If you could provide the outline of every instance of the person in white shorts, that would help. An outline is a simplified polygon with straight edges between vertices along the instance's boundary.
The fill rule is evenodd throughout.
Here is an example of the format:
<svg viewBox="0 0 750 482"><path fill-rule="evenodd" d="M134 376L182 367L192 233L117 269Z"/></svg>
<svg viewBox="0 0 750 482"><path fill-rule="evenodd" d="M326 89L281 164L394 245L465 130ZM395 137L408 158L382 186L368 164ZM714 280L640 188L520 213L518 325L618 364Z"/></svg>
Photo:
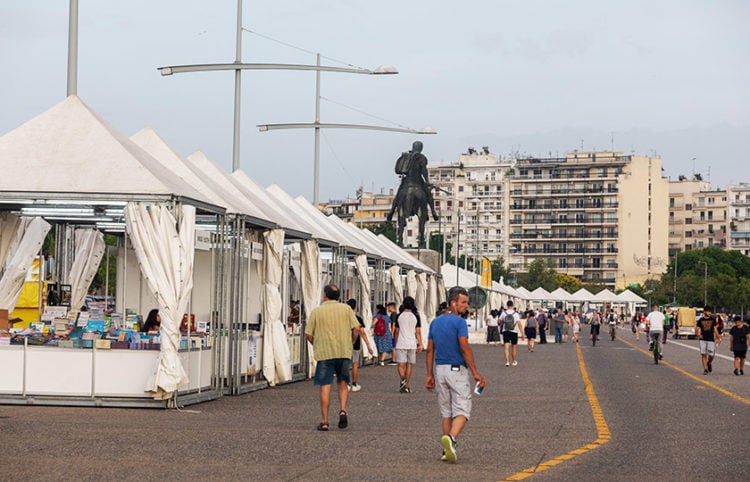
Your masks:
<svg viewBox="0 0 750 482"><path fill-rule="evenodd" d="M697 320L696 327L696 336L699 338L701 358L704 371L704 376L712 372L712 363L715 354L716 342L721 342L721 336L718 332L716 319L712 316L712 308L709 306L705 306L702 316Z"/></svg>
<svg viewBox="0 0 750 482"><path fill-rule="evenodd" d="M403 301L403 310L399 315L395 324L395 329L394 336L397 340L396 347L396 359L398 372L400 379L400 386L399 391L402 393L412 393L409 384L413 365L416 361L416 353L422 352L421 322L415 304L414 297L406 296Z"/></svg>

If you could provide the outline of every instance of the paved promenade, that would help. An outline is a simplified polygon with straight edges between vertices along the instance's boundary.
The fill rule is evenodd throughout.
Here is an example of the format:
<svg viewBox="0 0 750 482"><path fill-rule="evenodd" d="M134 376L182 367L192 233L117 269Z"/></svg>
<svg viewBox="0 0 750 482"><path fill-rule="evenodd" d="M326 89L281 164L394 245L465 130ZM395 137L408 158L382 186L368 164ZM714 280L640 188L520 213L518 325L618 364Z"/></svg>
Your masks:
<svg viewBox="0 0 750 482"><path fill-rule="evenodd" d="M459 459L455 466L440 462L440 419L435 396L424 389L424 354L418 357L411 394L399 394L396 367L367 366L361 372L362 391L350 394L350 427L338 430L335 401L331 413L331 431L319 432L318 390L310 380L176 410L112 409L0 406L0 432L5 454L0 460L0 480L329 480L497 480L528 477L551 480L749 480L750 470L745 458L731 455L735 445L747 453L750 430L750 375L734 377L729 360L717 359L712 376L703 377L694 341L666 344L664 364L653 365L643 340L636 343L629 331L620 341L603 340L594 348L584 336L581 344L539 345L532 354L519 344L519 366L505 369L501 347L473 346L480 370L490 381L484 393L474 399L473 416L459 440Z"/></svg>

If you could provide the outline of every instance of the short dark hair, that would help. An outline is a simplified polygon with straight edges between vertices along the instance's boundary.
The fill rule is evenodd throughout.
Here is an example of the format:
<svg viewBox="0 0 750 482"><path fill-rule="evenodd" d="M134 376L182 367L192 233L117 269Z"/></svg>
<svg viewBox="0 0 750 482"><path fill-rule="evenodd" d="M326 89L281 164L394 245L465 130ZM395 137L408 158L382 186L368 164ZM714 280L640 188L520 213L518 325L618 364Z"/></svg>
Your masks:
<svg viewBox="0 0 750 482"><path fill-rule="evenodd" d="M704 312L706 311L713 312L713 310L711 306L707 305L705 306L704 307Z"/></svg>
<svg viewBox="0 0 750 482"><path fill-rule="evenodd" d="M336 301L337 300L338 300L340 296L340 292L337 286L333 284L329 284L324 287L324 292L327 299Z"/></svg>
<svg viewBox="0 0 750 482"><path fill-rule="evenodd" d="M448 293L448 297L449 301L457 301L460 295L463 295L468 297L468 293L466 289L462 287L458 286L455 286L450 289Z"/></svg>
<svg viewBox="0 0 750 482"><path fill-rule="evenodd" d="M354 310L355 310L357 305L357 301L353 298L350 298L346 303Z"/></svg>
<svg viewBox="0 0 750 482"><path fill-rule="evenodd" d="M507 307L512 307L514 305L512 300L509 299L506 304Z"/></svg>
<svg viewBox="0 0 750 482"><path fill-rule="evenodd" d="M414 311L416 310L414 298L410 296L406 296L403 301L403 308L405 309L409 309L410 311Z"/></svg>

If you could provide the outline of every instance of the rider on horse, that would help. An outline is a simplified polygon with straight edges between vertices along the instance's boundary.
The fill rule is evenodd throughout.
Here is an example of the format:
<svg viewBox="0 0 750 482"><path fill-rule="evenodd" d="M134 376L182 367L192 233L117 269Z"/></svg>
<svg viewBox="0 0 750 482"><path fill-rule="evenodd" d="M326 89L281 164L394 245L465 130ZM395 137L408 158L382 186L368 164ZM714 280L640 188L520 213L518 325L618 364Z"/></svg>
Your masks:
<svg viewBox="0 0 750 482"><path fill-rule="evenodd" d="M387 216L387 222L391 222L393 216L397 208L404 205L405 198L409 195L409 187L413 186L417 186L422 189L427 200L434 220L439 219L434 207L434 200L432 195L427 166L428 162L426 157L422 153L423 145L421 141L415 141L410 152L402 154L402 158L398 159L396 170L398 174L402 176L401 182L393 201L392 207ZM399 165L406 155L408 158L403 171Z"/></svg>

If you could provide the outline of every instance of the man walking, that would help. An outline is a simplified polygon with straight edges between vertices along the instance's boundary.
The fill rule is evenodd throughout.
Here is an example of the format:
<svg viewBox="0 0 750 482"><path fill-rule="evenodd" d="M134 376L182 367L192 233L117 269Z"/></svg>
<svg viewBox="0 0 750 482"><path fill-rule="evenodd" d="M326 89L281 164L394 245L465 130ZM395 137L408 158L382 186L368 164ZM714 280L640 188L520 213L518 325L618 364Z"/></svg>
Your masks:
<svg viewBox="0 0 750 482"><path fill-rule="evenodd" d="M734 376L744 375L744 367L748 346L748 338L750 335L750 330L747 325L745 325L741 316L735 315L733 319L735 325L729 330L730 342L730 349L734 355Z"/></svg>
<svg viewBox="0 0 750 482"><path fill-rule="evenodd" d="M441 442L444 451L441 460L453 463L457 461L456 440L470 417L472 388L468 372L481 387L486 387L487 380L477 370L471 348L468 342L468 330L466 322L461 316L468 308L468 293L463 287L454 287L449 290L449 312L434 319L429 328L426 366L427 374L425 385L428 390L436 390L442 419L442 433Z"/></svg>
<svg viewBox="0 0 750 482"><path fill-rule="evenodd" d="M348 387L350 391L357 392L361 390L361 386L358 382L359 368L359 363L361 356L361 343L363 339L368 347L369 353L373 353L373 350L365 333L365 327L363 319L356 313L357 304L356 300L352 298L347 301L347 303L355 314L355 316L360 326L356 330L358 334L357 339L354 341L351 360L352 365L351 374L351 383Z"/></svg>
<svg viewBox="0 0 750 482"><path fill-rule="evenodd" d="M408 296L403 299L403 310L398 317L395 326L395 333L394 337L398 339L395 347L398 372L400 379L400 393L412 393L409 384L413 365L416 361L416 354L421 353L422 349L421 322L415 306L415 302L413 297Z"/></svg>
<svg viewBox="0 0 750 482"><path fill-rule="evenodd" d="M517 348L519 333L518 324L521 318L519 313L514 310L513 301L507 300L507 309L502 314L499 321L502 325L502 333L504 349L505 362L505 366L509 368L511 359L513 367L517 366Z"/></svg>
<svg viewBox="0 0 750 482"><path fill-rule="evenodd" d="M388 302L386 306L388 316L390 319L390 333L392 334L393 342L394 348L397 343L397 334L396 329L398 317L400 316L400 310L397 309L395 302ZM396 354L395 348L391 352L391 359L388 365L397 365Z"/></svg>
<svg viewBox="0 0 750 482"><path fill-rule="evenodd" d="M661 339L664 327L664 314L659 309L658 305L654 304L652 307L652 312L647 316L646 320L647 326L651 327L649 332L651 339L650 345L654 355L654 364L658 364L659 360L663 358L662 353L662 346Z"/></svg>
<svg viewBox="0 0 750 482"><path fill-rule="evenodd" d="M539 332L540 340L539 344L547 344L546 337L547 317L542 309L538 309L537 322L539 328Z"/></svg>
<svg viewBox="0 0 750 482"><path fill-rule="evenodd" d="M562 331L564 320L565 322L565 317L562 311L562 308L557 308L556 314L553 320L554 335L555 343L558 344L562 344L563 339L562 335Z"/></svg>
<svg viewBox="0 0 750 482"><path fill-rule="evenodd" d="M324 287L323 303L311 312L305 332L306 338L314 347L314 353L317 363L314 378L314 384L320 386L320 404L322 420L316 428L321 431L329 431L328 414L331 389L334 375L336 376L340 406L338 428L343 429L348 426L348 419L346 409L348 397L348 385L350 381L349 373L354 342L359 336L359 324L352 309L346 304L338 303L340 292L336 285L331 284Z"/></svg>
<svg viewBox="0 0 750 482"><path fill-rule="evenodd" d="M710 306L705 306L702 316L697 320L696 327L696 335L699 339L702 364L704 369L704 375L712 372L712 362L715 356L716 342L722 340L717 328L717 323L715 319L711 314L712 310Z"/></svg>

